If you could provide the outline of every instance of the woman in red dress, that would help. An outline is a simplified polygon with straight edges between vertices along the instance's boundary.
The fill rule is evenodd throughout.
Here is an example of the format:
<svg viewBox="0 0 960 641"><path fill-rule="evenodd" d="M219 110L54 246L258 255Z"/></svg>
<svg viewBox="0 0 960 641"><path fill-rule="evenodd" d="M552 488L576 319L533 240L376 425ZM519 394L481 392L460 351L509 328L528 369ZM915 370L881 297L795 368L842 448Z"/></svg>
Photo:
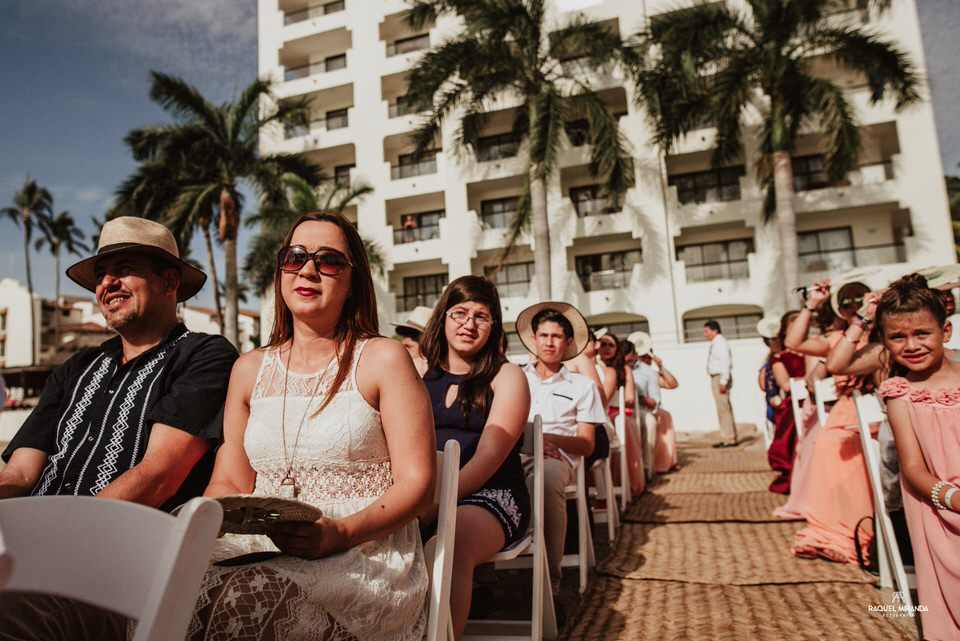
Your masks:
<svg viewBox="0 0 960 641"><path fill-rule="evenodd" d="M780 472L780 476L773 480L769 488L774 493L789 494L790 486L797 441L797 434L790 393L790 379L795 378L802 378L805 374L804 356L787 349L771 356L773 375L780 392L770 400L774 408L775 435L768 450L768 461L773 470ZM777 339L782 346L787 332L799 313L795 311L789 311L781 318L780 329Z"/></svg>

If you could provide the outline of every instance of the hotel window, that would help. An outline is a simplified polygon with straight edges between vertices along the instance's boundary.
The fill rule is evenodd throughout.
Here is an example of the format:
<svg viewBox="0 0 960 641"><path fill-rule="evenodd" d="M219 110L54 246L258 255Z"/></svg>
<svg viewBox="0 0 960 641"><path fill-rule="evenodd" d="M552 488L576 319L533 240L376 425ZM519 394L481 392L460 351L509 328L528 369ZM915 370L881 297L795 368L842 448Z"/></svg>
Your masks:
<svg viewBox="0 0 960 641"><path fill-rule="evenodd" d="M403 294L397 296L397 312L412 311L417 306L433 307L448 282L448 273L428 275L403 278Z"/></svg>
<svg viewBox="0 0 960 641"><path fill-rule="evenodd" d="M528 262L515 263L504 265L494 274L495 266L485 267L485 275L495 283L501 298L509 297L526 296L529 291L535 275L533 260Z"/></svg>
<svg viewBox="0 0 960 641"><path fill-rule="evenodd" d="M419 160L414 161L414 153L404 154L398 155L398 165L391 168L391 175L392 179L399 179L435 173L437 173L436 150L425 150Z"/></svg>
<svg viewBox="0 0 960 641"><path fill-rule="evenodd" d="M422 34L400 39L392 43L387 45L387 56L389 57L419 51L430 47L430 43L429 34Z"/></svg>
<svg viewBox="0 0 960 641"><path fill-rule="evenodd" d="M620 203L613 199L597 184L575 187L569 189L569 197L574 206L578 217L615 213L621 211Z"/></svg>
<svg viewBox="0 0 960 641"><path fill-rule="evenodd" d="M325 58L324 65L327 72L346 68L346 54L344 53Z"/></svg>
<svg viewBox="0 0 960 641"><path fill-rule="evenodd" d="M828 271L832 272L845 271L857 266L856 255L853 242L852 231L850 227L801 232L797 236L800 272L813 272Z"/></svg>
<svg viewBox="0 0 960 641"><path fill-rule="evenodd" d="M347 186L350 184L350 176L351 170L355 168L354 164L337 165L334 170L334 183Z"/></svg>
<svg viewBox="0 0 960 641"><path fill-rule="evenodd" d="M434 211L401 215L399 227L394 229L394 243L398 244L440 238L439 220L445 216L445 210Z"/></svg>
<svg viewBox="0 0 960 641"><path fill-rule="evenodd" d="M348 108L326 111L326 129L330 130L348 127Z"/></svg>
<svg viewBox="0 0 960 641"><path fill-rule="evenodd" d="M628 286L634 264L641 262L642 254L640 249L581 256L577 256L575 262L576 270L585 291L619 288Z"/></svg>
<svg viewBox="0 0 960 641"><path fill-rule="evenodd" d="M571 146L578 147L589 143L590 139L589 122L585 119L579 119L565 123L564 127L566 134Z"/></svg>
<svg viewBox="0 0 960 641"><path fill-rule="evenodd" d="M685 245L677 247L677 259L684 262L687 282L695 282L722 279L749 278L748 254L754 251L753 240L748 238L707 243Z"/></svg>
<svg viewBox="0 0 960 641"><path fill-rule="evenodd" d="M488 228L507 228L510 224L516 214L518 206L519 197L508 197L481 201L481 221L484 226Z"/></svg>
<svg viewBox="0 0 960 641"><path fill-rule="evenodd" d="M681 204L700 203L722 201L735 201L741 198L739 178L744 175L744 166L737 166L720 169L668 176L668 184L677 188L678 199Z"/></svg>
<svg viewBox="0 0 960 641"><path fill-rule="evenodd" d="M811 155L792 158L792 165L795 191L814 190L831 186L827 176L825 158L823 155Z"/></svg>
<svg viewBox="0 0 960 641"><path fill-rule="evenodd" d="M476 151L476 156L478 161L490 161L517 156L519 151L520 143L519 139L511 132L490 136L482 137L477 140Z"/></svg>

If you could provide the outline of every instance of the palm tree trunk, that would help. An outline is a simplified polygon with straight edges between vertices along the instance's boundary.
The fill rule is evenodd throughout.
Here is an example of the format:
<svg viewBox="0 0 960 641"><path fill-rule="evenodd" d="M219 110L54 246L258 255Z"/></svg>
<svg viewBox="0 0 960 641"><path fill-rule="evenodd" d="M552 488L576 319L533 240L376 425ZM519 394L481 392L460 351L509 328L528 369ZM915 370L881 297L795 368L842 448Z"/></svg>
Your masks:
<svg viewBox="0 0 960 641"><path fill-rule="evenodd" d="M220 294L220 290L212 246L212 242L210 234L210 221L207 217L200 221L199 225L203 233L208 260L210 273L210 277L214 293L215 308L219 327L222 335L224 329L224 320Z"/></svg>
<svg viewBox="0 0 960 641"><path fill-rule="evenodd" d="M784 304L788 307L790 297L794 289L798 286L799 274L799 263L796 224L796 215L794 205L794 194L791 155L789 151L773 151L773 169L776 203L776 213L779 231L781 250L781 262L784 280Z"/></svg>
<svg viewBox="0 0 960 641"><path fill-rule="evenodd" d="M36 365L38 352L37 345L42 329L38 331L35 325L35 315L33 295L32 277L30 259L29 226L29 213L25 212L22 216L27 287L29 296L29 315L31 343L30 365Z"/></svg>
<svg viewBox="0 0 960 641"><path fill-rule="evenodd" d="M539 299L544 300L552 300L552 287L549 225L547 215L547 202L546 183L544 178L538 176L538 166L533 166L530 170L530 192L531 214L534 242L534 264L537 280Z"/></svg>
<svg viewBox="0 0 960 641"><path fill-rule="evenodd" d="M220 236L223 244L225 257L225 276L224 291L226 299L223 334L234 346L239 346L238 323L238 279L237 246L238 214L235 200L229 189L225 187L221 190L220 199Z"/></svg>
<svg viewBox="0 0 960 641"><path fill-rule="evenodd" d="M55 267L55 290L56 310L54 316L54 354L60 349L60 307L61 303L60 286L60 243L56 240L54 245Z"/></svg>

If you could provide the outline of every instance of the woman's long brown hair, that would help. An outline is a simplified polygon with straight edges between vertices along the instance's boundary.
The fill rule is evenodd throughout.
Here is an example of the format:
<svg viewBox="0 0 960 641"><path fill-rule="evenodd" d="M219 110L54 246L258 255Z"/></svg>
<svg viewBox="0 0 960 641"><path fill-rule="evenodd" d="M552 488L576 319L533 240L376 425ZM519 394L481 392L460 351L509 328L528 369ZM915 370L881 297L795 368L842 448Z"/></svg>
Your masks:
<svg viewBox="0 0 960 641"><path fill-rule="evenodd" d="M624 386L626 382L626 364L625 353L621 346L621 342L615 334L609 332L601 338L609 337L614 341L615 347L615 354L613 358L608 360L600 359L605 365L614 369L616 373L618 387Z"/></svg>
<svg viewBox="0 0 960 641"><path fill-rule="evenodd" d="M349 260L352 266L350 270L350 292L341 311L334 338L335 344L335 355L338 361L338 372L323 402L313 415L317 414L329 404L351 371L355 347L358 340L379 336L379 325L375 292L369 262L361 237L350 221L340 214L332 211L321 211L306 214L297 219L284 237L283 247L288 247L296 228L306 222L327 222L339 227L346 240ZM282 272L278 263L274 279L274 321L267 347L279 349L293 338L293 315L283 299L281 288Z"/></svg>
<svg viewBox="0 0 960 641"><path fill-rule="evenodd" d="M486 342L472 360L470 373L460 382L459 393L461 410L465 418L474 409L478 409L484 414L488 411L487 398L491 383L506 360L505 353L506 343L503 331L502 314L499 295L495 285L485 277L474 275L459 277L448 285L438 301L421 337L420 350L428 365L427 380L432 376L439 376L443 366L447 364L449 348L445 333L446 314L453 306L466 302L474 302L487 305L490 310L492 323Z"/></svg>

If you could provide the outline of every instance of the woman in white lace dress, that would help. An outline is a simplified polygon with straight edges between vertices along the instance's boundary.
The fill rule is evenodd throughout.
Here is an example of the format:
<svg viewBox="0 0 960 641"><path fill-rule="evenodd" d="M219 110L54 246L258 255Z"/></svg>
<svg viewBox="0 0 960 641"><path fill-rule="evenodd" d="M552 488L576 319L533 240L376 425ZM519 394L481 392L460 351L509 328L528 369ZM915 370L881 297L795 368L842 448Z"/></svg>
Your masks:
<svg viewBox="0 0 960 641"><path fill-rule="evenodd" d="M188 637L192 640L414 640L423 636L428 580L415 518L430 502L434 480L435 440L429 397L402 345L378 336L376 301L368 263L359 235L345 217L323 213L301 217L286 236L275 279L275 323L268 347L243 355L234 366L225 407L224 440L206 496L246 493L295 497L320 508L325 516L313 523L279 525L267 536L226 535L218 543L213 565L206 575Z"/></svg>

